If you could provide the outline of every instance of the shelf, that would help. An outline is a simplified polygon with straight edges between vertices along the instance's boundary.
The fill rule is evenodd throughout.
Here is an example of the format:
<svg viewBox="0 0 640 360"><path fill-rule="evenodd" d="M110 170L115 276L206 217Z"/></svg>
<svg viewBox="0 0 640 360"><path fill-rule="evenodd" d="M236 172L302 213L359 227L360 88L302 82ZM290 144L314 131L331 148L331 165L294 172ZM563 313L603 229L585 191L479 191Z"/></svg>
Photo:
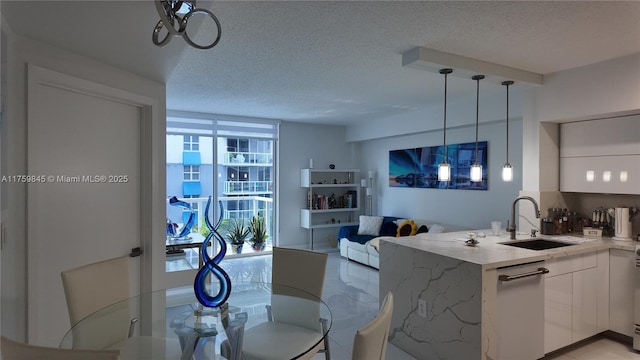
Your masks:
<svg viewBox="0 0 640 360"><path fill-rule="evenodd" d="M358 181L357 176L360 170L350 169L345 170L341 169L325 169L321 170L315 169L301 169L301 187L358 187ZM335 184L333 182L334 179L339 182ZM328 177L321 176L326 173ZM319 183L323 181L326 183Z"/></svg>
<svg viewBox="0 0 640 360"><path fill-rule="evenodd" d="M326 213L348 212L354 211L358 211L361 209L358 207L354 208L343 208L323 209L303 209L301 210L307 211L313 214Z"/></svg>
<svg viewBox="0 0 640 360"><path fill-rule="evenodd" d="M354 173L358 173L361 171L358 169L324 169L313 168L309 169L302 169L302 171L312 172L317 173L347 173L349 172Z"/></svg>
<svg viewBox="0 0 640 360"><path fill-rule="evenodd" d="M300 181L301 187L307 189L306 193L307 197L306 208L301 208L301 227L309 230L310 249L314 251L314 230L329 229L324 232L338 231L332 230L346 225L357 225L358 214L362 210L358 206L361 202L361 191L359 176L360 171L356 169L300 169ZM332 207L334 206L355 206L353 207ZM313 207L324 207L318 210Z"/></svg>
<svg viewBox="0 0 640 360"><path fill-rule="evenodd" d="M323 224L319 224L313 225L312 224L311 229L315 229L330 228L346 226L357 225L360 223L356 222L344 222L342 223L337 223Z"/></svg>
<svg viewBox="0 0 640 360"><path fill-rule="evenodd" d="M317 188L342 188L357 187L360 185L358 184L352 184L354 183L348 184L336 184L330 183L332 184L311 184L312 187ZM301 186L304 187L310 187L308 186Z"/></svg>

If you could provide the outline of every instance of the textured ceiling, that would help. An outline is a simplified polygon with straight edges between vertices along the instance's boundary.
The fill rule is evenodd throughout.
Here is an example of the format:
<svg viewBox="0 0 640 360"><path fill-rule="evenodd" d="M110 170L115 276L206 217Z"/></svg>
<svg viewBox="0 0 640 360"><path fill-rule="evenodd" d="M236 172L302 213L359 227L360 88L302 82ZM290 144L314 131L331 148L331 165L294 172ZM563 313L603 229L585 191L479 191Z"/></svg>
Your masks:
<svg viewBox="0 0 640 360"><path fill-rule="evenodd" d="M640 2L488 1L455 2L451 1L232 1L210 2L198 0L198 6L210 8L222 22L222 38L219 45L209 50L198 50L184 46L182 39L176 38L165 48L157 48L151 44L151 31L158 19L152 1L47 1L43 2L2 0L2 13L15 33L55 45L167 83L167 105L169 109L331 124L345 124L399 114L442 101L442 75L401 67L401 52L420 46L543 74L568 69L640 52ZM451 79L450 98L473 95L475 88L469 79ZM204 20L199 31L206 33L210 28Z"/></svg>

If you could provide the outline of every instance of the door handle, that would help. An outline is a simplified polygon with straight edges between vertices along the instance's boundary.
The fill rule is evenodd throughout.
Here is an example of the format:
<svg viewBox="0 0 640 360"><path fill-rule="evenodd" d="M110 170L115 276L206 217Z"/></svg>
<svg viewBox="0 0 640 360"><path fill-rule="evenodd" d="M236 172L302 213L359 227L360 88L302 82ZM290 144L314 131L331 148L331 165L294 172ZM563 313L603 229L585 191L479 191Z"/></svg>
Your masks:
<svg viewBox="0 0 640 360"><path fill-rule="evenodd" d="M506 282L518 279L549 273L549 270L543 267L539 267L537 270L525 273L518 274L514 275L499 275L498 278L499 281Z"/></svg>
<svg viewBox="0 0 640 360"><path fill-rule="evenodd" d="M136 248L132 248L130 254L129 252L129 257L139 257L143 252L141 248L139 247L134 247Z"/></svg>

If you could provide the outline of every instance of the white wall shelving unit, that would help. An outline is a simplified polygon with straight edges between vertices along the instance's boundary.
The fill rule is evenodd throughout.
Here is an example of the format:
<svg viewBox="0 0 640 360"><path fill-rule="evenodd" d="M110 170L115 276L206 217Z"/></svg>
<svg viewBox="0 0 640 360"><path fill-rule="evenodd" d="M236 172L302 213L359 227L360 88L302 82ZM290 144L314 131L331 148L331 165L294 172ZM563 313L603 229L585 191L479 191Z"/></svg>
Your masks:
<svg viewBox="0 0 640 360"><path fill-rule="evenodd" d="M359 170L355 169L301 169L301 187L307 189L305 207L301 209L301 227L309 230L309 248L314 251L314 229L337 228L346 225L357 225L362 202L360 194Z"/></svg>

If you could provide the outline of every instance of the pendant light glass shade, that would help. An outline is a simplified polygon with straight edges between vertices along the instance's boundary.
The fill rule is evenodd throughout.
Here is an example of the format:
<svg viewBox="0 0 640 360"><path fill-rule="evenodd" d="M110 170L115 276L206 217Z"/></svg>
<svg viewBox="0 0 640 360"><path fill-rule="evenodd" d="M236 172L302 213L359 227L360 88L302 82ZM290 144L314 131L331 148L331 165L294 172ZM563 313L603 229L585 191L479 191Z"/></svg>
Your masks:
<svg viewBox="0 0 640 360"><path fill-rule="evenodd" d="M438 181L450 181L450 164L444 162L438 165Z"/></svg>
<svg viewBox="0 0 640 360"><path fill-rule="evenodd" d="M512 181L513 179L513 170L512 166L508 163L507 163L503 166L502 171L502 177L503 181L508 182Z"/></svg>
<svg viewBox="0 0 640 360"><path fill-rule="evenodd" d="M476 123L475 130L476 128L475 138L475 161L470 170L470 182L482 182L482 165L478 161L478 138L479 116L479 81L486 77L483 75L476 75L471 78L477 82L477 93L476 116Z"/></svg>
<svg viewBox="0 0 640 360"><path fill-rule="evenodd" d="M478 182L482 181L482 165L478 163L474 163L471 167L470 174L470 178L472 182Z"/></svg>
<svg viewBox="0 0 640 360"><path fill-rule="evenodd" d="M502 85L506 86L506 162L502 170L502 177L503 181L508 182L513 181L513 169L509 161L509 86L515 83L512 81L503 81Z"/></svg>
<svg viewBox="0 0 640 360"><path fill-rule="evenodd" d="M443 136L443 158L442 162L438 165L438 181L450 181L450 173L451 168L447 160L446 132L447 105L447 76L454 71L448 68L438 71L445 76L444 97Z"/></svg>

